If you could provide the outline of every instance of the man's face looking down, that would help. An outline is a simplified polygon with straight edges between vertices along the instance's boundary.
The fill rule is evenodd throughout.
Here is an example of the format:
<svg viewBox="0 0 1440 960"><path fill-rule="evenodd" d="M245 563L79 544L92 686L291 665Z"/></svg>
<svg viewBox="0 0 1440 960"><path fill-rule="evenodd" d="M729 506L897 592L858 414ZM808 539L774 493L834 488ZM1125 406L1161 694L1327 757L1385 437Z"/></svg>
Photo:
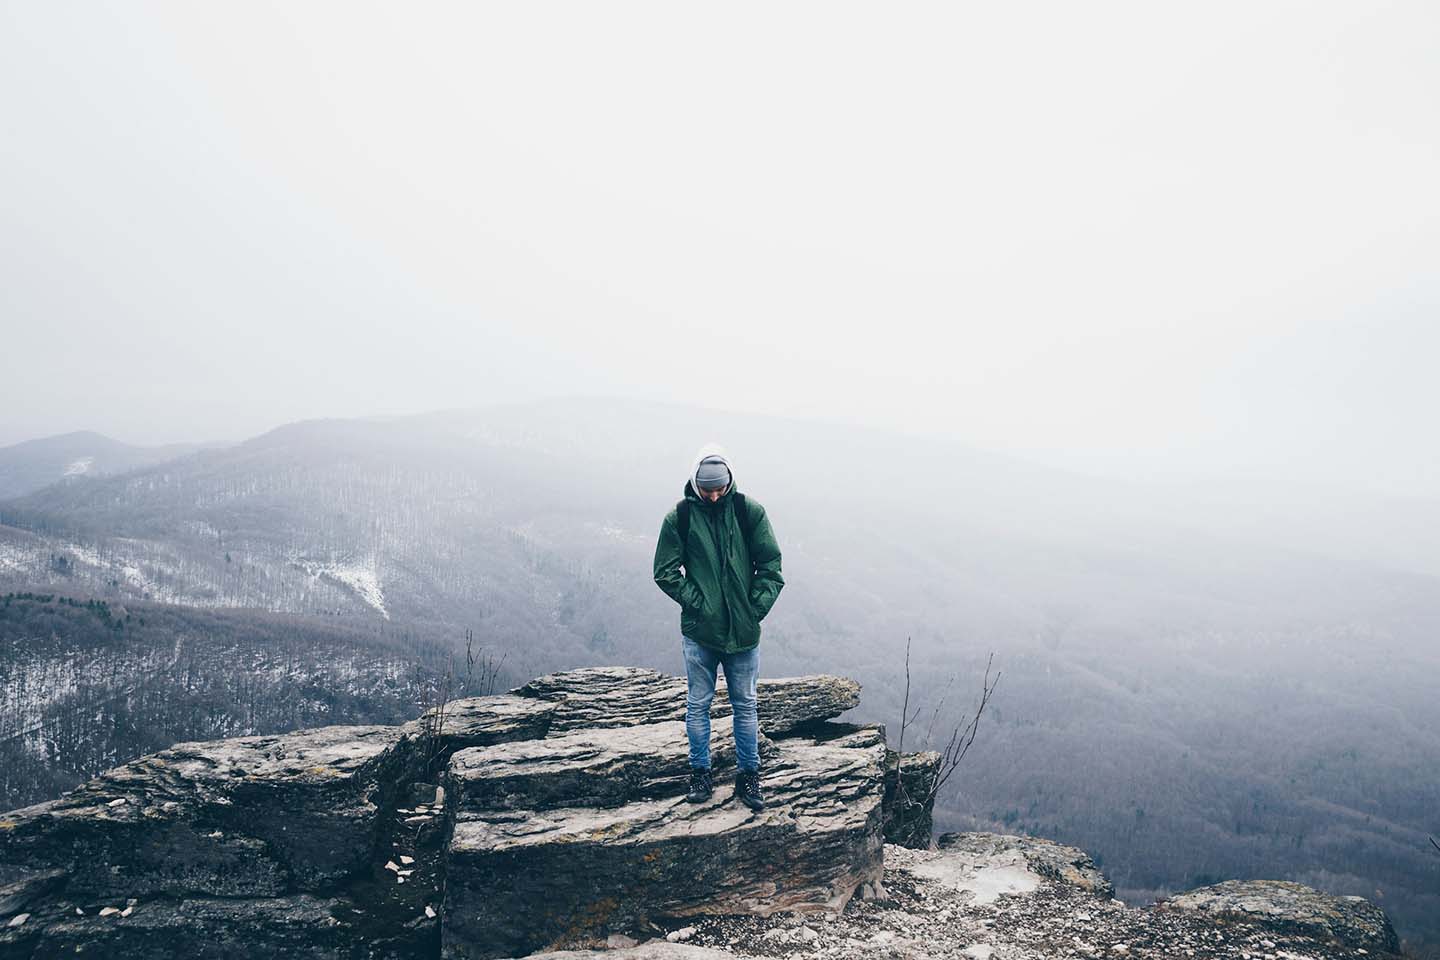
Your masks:
<svg viewBox="0 0 1440 960"><path fill-rule="evenodd" d="M712 503L717 501L726 491L729 485L727 485L711 489L703 487L700 488L699 493L702 498Z"/></svg>

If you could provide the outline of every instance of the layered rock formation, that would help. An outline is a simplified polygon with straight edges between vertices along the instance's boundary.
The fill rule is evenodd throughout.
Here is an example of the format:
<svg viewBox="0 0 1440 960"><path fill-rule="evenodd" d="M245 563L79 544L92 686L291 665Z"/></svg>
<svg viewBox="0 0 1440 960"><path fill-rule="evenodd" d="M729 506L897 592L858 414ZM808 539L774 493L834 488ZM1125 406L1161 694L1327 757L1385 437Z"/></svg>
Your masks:
<svg viewBox="0 0 1440 960"><path fill-rule="evenodd" d="M112 770L60 799L0 816L0 954L38 958L87 951L107 957L249 956L259 948L315 957L499 956L669 918L712 913L843 908L857 888L880 877L884 822L884 728L826 722L858 703L857 683L825 676L760 681L763 786L770 806L756 815L733 799L723 781L735 760L723 683L715 701L712 762L722 783L709 804L684 804L688 775L684 679L632 668L594 668L541 677L505 694L458 701L403 727L329 727L283 735L183 744Z"/></svg>
<svg viewBox="0 0 1440 960"><path fill-rule="evenodd" d="M858 702L858 684L825 676L760 681L762 784L768 807L753 813L731 796L734 748L722 684L711 734L717 792L707 803L688 805L683 679L631 668L593 668L543 676L504 694L458 701L402 727L329 727L283 735L182 744L114 769L57 800L0 815L0 956L19 960L82 955L110 958L477 958L518 957L549 949L634 946L635 956L780 955L1020 958L1067 955L1232 956L1214 949L1243 942L1253 955L1329 958L1393 950L1394 933L1376 908L1291 885L1207 888L1147 910L1125 909L1085 853L1044 841L984 834L945 834L930 851L931 800L941 757L933 753L899 755L886 747L883 726L834 720Z"/></svg>

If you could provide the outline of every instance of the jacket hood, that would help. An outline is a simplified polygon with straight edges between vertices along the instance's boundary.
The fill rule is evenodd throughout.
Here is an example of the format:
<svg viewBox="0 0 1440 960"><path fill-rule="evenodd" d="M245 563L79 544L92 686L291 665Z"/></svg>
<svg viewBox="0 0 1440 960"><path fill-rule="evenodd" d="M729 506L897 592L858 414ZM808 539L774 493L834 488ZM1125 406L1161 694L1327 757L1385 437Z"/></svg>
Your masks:
<svg viewBox="0 0 1440 960"><path fill-rule="evenodd" d="M721 501L729 497L736 488L736 476L733 464L721 445L714 442L710 442L703 445L694 456L685 488L685 496L706 504L710 503L701 496L696 481L699 465L708 457L717 456L724 460L730 471L731 481L726 493L721 497Z"/></svg>

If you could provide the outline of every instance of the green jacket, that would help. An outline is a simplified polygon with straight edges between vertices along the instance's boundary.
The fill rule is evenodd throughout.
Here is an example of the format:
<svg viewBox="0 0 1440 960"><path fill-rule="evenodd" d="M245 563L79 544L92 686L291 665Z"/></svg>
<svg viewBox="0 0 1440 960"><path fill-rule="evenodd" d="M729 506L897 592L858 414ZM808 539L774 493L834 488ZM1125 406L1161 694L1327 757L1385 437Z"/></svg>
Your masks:
<svg viewBox="0 0 1440 960"><path fill-rule="evenodd" d="M725 653L747 650L759 644L760 624L773 605L784 584L780 551L763 505L745 496L751 523L751 539L747 545L735 511L735 474L731 466L731 485L714 504L698 496L693 478L704 457L723 453L708 445L696 458L683 492L690 505L688 549L681 546L677 524L677 508L670 509L662 523L653 561L654 580L663 592L681 605L681 631L684 636Z"/></svg>

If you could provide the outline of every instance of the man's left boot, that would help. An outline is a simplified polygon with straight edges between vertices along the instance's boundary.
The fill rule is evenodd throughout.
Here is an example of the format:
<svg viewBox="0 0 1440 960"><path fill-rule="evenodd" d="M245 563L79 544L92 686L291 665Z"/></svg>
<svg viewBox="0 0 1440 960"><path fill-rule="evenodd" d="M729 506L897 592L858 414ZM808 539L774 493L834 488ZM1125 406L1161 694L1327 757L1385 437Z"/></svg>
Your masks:
<svg viewBox="0 0 1440 960"><path fill-rule="evenodd" d="M759 787L759 770L751 770L737 769L735 785L735 796L739 797L743 803L752 810L757 812L763 810L765 806Z"/></svg>

